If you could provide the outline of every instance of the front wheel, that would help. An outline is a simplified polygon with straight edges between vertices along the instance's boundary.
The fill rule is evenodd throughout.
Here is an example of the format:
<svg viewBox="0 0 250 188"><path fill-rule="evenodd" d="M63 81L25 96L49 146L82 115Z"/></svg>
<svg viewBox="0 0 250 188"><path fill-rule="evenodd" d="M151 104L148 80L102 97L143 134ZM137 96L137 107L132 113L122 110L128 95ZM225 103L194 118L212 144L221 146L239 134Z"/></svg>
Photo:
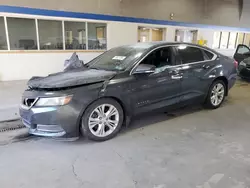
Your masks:
<svg viewBox="0 0 250 188"><path fill-rule="evenodd" d="M123 123L123 117L124 119L123 110L120 104L116 101L112 99L107 98L103 98L98 100L89 106L86 110L82 118L82 122L81 126L84 136L91 140L98 141L104 141L112 138L117 135L120 130Z"/></svg>
<svg viewBox="0 0 250 188"><path fill-rule="evenodd" d="M206 106L207 107L211 109L215 109L219 107L223 102L225 98L226 91L226 87L224 82L221 80L216 80L211 86L208 93L205 104Z"/></svg>

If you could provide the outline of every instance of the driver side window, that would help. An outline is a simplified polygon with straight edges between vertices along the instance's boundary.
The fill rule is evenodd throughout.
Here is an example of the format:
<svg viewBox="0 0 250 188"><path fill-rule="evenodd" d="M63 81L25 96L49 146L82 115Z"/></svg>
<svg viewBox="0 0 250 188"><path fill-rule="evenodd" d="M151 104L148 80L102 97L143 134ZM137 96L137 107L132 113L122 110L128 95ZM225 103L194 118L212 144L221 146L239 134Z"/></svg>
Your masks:
<svg viewBox="0 0 250 188"><path fill-rule="evenodd" d="M171 47L165 47L163 48L162 48L155 50L148 55L141 63L144 64L154 65L157 68L162 68L162 67L174 65L174 58Z"/></svg>

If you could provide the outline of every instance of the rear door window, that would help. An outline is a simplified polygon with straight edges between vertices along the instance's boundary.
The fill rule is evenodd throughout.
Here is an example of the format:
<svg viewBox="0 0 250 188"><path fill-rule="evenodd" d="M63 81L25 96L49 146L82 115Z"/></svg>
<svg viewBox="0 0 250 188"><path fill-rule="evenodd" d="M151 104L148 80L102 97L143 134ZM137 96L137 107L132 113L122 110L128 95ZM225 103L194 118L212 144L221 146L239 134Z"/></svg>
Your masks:
<svg viewBox="0 0 250 188"><path fill-rule="evenodd" d="M199 48L188 46L183 46L181 45L177 47L177 49L180 59L183 65L184 64L198 62L203 61L205 60L204 55L201 49Z"/></svg>
<svg viewBox="0 0 250 188"><path fill-rule="evenodd" d="M212 60L214 56L214 54L208 51L204 50L203 51L205 55L205 59L208 60Z"/></svg>

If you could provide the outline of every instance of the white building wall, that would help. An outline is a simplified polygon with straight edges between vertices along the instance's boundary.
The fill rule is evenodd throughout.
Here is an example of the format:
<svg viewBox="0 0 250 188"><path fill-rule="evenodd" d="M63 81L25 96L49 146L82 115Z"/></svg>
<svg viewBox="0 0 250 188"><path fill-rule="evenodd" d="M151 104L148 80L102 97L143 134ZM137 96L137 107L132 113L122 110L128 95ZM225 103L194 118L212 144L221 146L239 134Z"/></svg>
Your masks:
<svg viewBox="0 0 250 188"><path fill-rule="evenodd" d="M11 51L0 52L0 59L1 57L0 66L0 81L19 80L28 79L33 76L45 76L52 73L58 72L63 70L64 61L70 57L73 51L68 52L66 51L60 51L58 50L54 52L52 51L48 52L38 51L17 52ZM163 38L168 42L173 42L175 39L175 29L198 29L198 39L208 40L208 47L212 47L213 41L214 30L210 29L188 28L189 27L173 26L162 25L146 24L134 23L111 21L102 21L102 23L107 23L107 49L122 45L133 44L138 41L138 26L142 26L160 28L166 29L166 31ZM87 51L77 52L77 53L81 59L85 62L89 61L103 52L98 51L94 52ZM225 55L229 56L233 56L235 49L227 49L223 50L221 49L216 50ZM56 20L83 21L89 21L85 20L70 18L53 18ZM44 18L40 16L35 16L29 15L28 17L33 18L35 17L40 18ZM23 18L23 15L19 16ZM50 19L52 18L47 17L46 18ZM9 16L14 16L10 14ZM19 17L18 15L15 16Z"/></svg>
<svg viewBox="0 0 250 188"><path fill-rule="evenodd" d="M212 48L214 38L213 38L215 30L207 29L199 29L198 36L198 40L207 40L207 46L211 48ZM235 49L213 49L224 55L231 57L233 57L234 53L235 53Z"/></svg>
<svg viewBox="0 0 250 188"><path fill-rule="evenodd" d="M134 23L115 22L109 22L107 25L107 45L108 49L122 45L124 45L133 44L137 42L137 34L138 24Z"/></svg>
<svg viewBox="0 0 250 188"><path fill-rule="evenodd" d="M207 40L207 47L208 47L212 48L213 42L213 38L214 32L213 30L205 29L199 29L198 32L198 40Z"/></svg>
<svg viewBox="0 0 250 188"><path fill-rule="evenodd" d="M175 32L176 28L172 27L168 27L166 33L166 41L169 42L174 42L175 38Z"/></svg>
<svg viewBox="0 0 250 188"><path fill-rule="evenodd" d="M72 56L72 52L68 53L66 52L58 53L48 52L50 53L38 52L31 52L29 53L1 53L0 56L1 60L0 65L0 81L19 80L29 79L33 76L45 76L49 74L59 72L63 70L64 61ZM96 52L90 53L81 52L76 54L80 55L79 58L85 62L87 62L95 57L101 53Z"/></svg>

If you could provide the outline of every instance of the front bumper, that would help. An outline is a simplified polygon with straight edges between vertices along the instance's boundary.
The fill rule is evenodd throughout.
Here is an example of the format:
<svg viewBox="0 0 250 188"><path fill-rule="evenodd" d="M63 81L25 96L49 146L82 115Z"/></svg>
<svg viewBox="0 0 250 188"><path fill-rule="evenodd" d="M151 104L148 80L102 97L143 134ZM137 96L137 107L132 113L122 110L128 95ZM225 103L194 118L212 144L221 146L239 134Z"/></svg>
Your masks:
<svg viewBox="0 0 250 188"><path fill-rule="evenodd" d="M52 107L38 108L30 109L26 109L21 106L20 109L20 115L22 119L22 123L28 128L29 128L29 133L35 135L39 136L56 137L61 137L65 135L66 135L66 133L64 129L63 129L61 125L56 124L57 120L54 118L56 118L57 108Z"/></svg>
<svg viewBox="0 0 250 188"><path fill-rule="evenodd" d="M81 116L81 111L75 106L74 102L70 103L70 104L62 106L40 107L33 106L30 108L28 108L24 105L20 105L19 111L23 124L29 129L29 133L34 135L50 137L55 137L74 138L79 137L79 119Z"/></svg>
<svg viewBox="0 0 250 188"><path fill-rule="evenodd" d="M56 137L61 137L65 135L67 133L58 125L37 125L36 128L31 128L31 126L27 121L23 120L22 119L22 123L28 128L29 128L29 133L35 135L39 136Z"/></svg>
<svg viewBox="0 0 250 188"><path fill-rule="evenodd" d="M98 94L101 87L102 87L103 83L94 84L80 87L78 87L59 90L35 90L29 89L24 92L22 102L19 110L22 121L25 126L29 128L29 132L34 135L54 137L63 137L63 139L74 139L79 137L81 121L81 118L85 110L89 104L98 98ZM72 95L73 97L70 102L66 105L60 106L54 106L38 107L35 105L37 100L40 98L49 97L57 97L68 96Z"/></svg>
<svg viewBox="0 0 250 188"><path fill-rule="evenodd" d="M24 125L28 128L29 128L29 133L34 135L52 137L70 137L70 138L79 136L79 132L77 119L80 114L78 113L73 113L71 107L66 105L67 106L53 107L33 107L29 109L23 108L21 104L20 109L21 110L19 110L22 121Z"/></svg>

